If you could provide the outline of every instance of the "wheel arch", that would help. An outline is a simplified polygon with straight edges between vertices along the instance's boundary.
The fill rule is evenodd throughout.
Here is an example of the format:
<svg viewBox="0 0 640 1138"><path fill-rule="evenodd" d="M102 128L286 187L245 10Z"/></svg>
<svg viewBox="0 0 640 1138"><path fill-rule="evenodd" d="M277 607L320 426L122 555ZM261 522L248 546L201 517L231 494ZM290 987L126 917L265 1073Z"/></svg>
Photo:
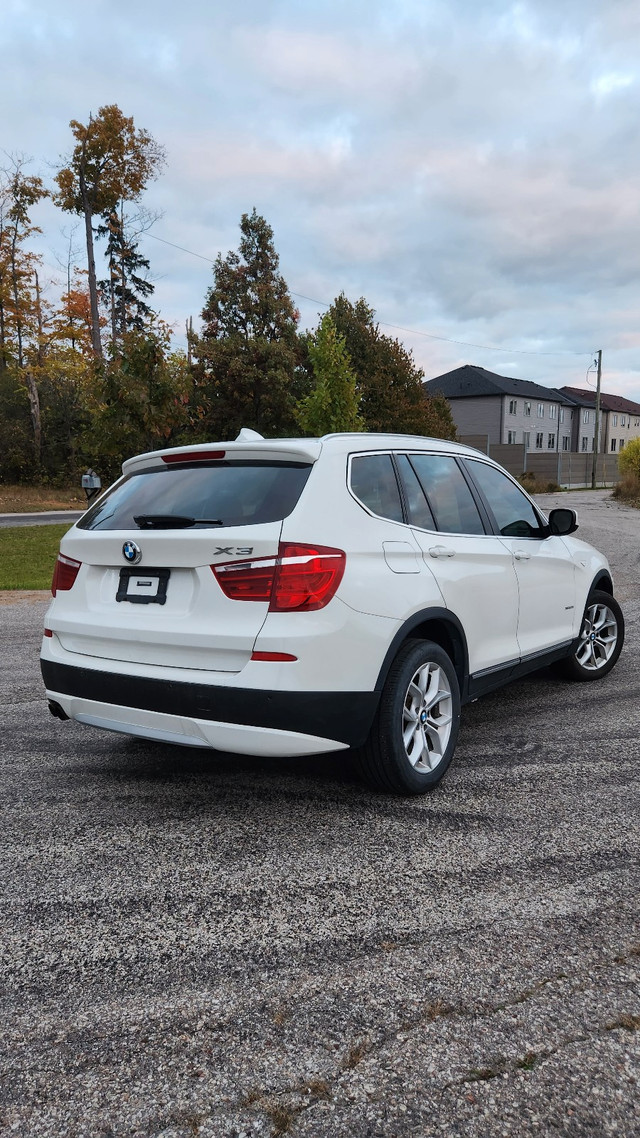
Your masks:
<svg viewBox="0 0 640 1138"><path fill-rule="evenodd" d="M388 649L382 664L375 687L375 691L382 691L391 665L403 645L409 640L430 640L439 645L449 656L453 663L458 680L462 701L466 699L468 684L468 651L466 639L462 625L458 618L447 609L435 607L417 612L403 624L394 637Z"/></svg>
<svg viewBox="0 0 640 1138"><path fill-rule="evenodd" d="M600 590L609 593L612 597L614 594L613 583L610 574L603 568L595 577L590 587L588 595L590 595L596 590Z"/></svg>

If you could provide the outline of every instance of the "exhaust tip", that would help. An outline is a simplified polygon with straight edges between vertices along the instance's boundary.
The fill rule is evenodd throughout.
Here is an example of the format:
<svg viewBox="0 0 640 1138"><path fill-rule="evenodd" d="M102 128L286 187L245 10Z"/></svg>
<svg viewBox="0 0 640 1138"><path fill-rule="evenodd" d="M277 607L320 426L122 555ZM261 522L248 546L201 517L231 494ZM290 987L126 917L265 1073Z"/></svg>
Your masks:
<svg viewBox="0 0 640 1138"><path fill-rule="evenodd" d="M52 700L48 700L48 707L51 715L63 721L69 719L69 717L60 704Z"/></svg>

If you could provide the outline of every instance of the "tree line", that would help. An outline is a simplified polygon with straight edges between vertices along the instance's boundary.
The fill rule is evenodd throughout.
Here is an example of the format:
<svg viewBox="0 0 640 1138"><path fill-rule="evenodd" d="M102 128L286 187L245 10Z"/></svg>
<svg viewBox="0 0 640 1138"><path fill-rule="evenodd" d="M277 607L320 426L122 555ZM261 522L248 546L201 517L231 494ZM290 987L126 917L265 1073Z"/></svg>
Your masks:
<svg viewBox="0 0 640 1138"><path fill-rule="evenodd" d="M315 435L340 430L392 431L452 438L456 432L446 400L424 396L421 371L401 342L382 333L365 298L353 302L340 293L312 331L299 330L299 316L280 270L272 228L255 210L241 215L239 249L217 257L197 331L189 320L186 351L174 349L171 328L152 307L153 293L149 262L139 250L139 237L156 220L143 206L144 191L165 165L164 150L151 136L113 105L103 107L85 124L72 120L73 150L49 188L17 158L0 175L0 477L2 481L70 483L89 465L109 481L129 454L159 447L234 437L243 425L268 436ZM79 267L70 238L62 294L52 303L44 287L42 261L32 245L40 231L31 219L35 206L49 196L61 210L81 220L87 261ZM96 265L96 238L103 246L105 270L101 274Z"/></svg>

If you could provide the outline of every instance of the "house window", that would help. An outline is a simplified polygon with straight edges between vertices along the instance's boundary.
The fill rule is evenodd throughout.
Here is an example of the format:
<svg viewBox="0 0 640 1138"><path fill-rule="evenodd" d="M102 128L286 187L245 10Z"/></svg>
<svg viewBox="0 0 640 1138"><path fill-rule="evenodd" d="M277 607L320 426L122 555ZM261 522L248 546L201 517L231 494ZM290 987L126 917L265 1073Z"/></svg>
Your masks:
<svg viewBox="0 0 640 1138"><path fill-rule="evenodd" d="M584 452L588 451L588 437L586 436L582 436L581 441L581 450Z"/></svg>
<svg viewBox="0 0 640 1138"><path fill-rule="evenodd" d="M621 427L627 426L626 425L626 417L625 415L621 415L620 423Z"/></svg>
<svg viewBox="0 0 640 1138"><path fill-rule="evenodd" d="M624 447L625 445L625 441L624 439L620 439L619 444L619 448L620 452Z"/></svg>
<svg viewBox="0 0 640 1138"><path fill-rule="evenodd" d="M542 403L538 403L537 408L537 414L538 418L540 418L544 417L544 404Z"/></svg>
<svg viewBox="0 0 640 1138"><path fill-rule="evenodd" d="M615 427L619 426L618 425L618 416L619 415L615 414L612 417L612 425Z"/></svg>
<svg viewBox="0 0 640 1138"><path fill-rule="evenodd" d="M524 415L528 417L531 415L531 402L529 401L525 401L524 404Z"/></svg>
<svg viewBox="0 0 640 1138"><path fill-rule="evenodd" d="M560 407L559 412L559 423L562 424L564 423L564 416L565 412L564 407Z"/></svg>
<svg viewBox="0 0 640 1138"><path fill-rule="evenodd" d="M583 424L588 424L590 420L589 414L590 416L589 410L585 409L583 412Z"/></svg>
<svg viewBox="0 0 640 1138"><path fill-rule="evenodd" d="M611 440L610 448L612 452L616 452L616 445L617 441L614 437Z"/></svg>
<svg viewBox="0 0 640 1138"><path fill-rule="evenodd" d="M516 442L516 432L512 430L508 431L508 444L515 444Z"/></svg>
<svg viewBox="0 0 640 1138"><path fill-rule="evenodd" d="M539 431L536 435L536 449L543 449L543 433Z"/></svg>
<svg viewBox="0 0 640 1138"><path fill-rule="evenodd" d="M513 415L517 414L517 400L510 400L509 405L509 413Z"/></svg>
<svg viewBox="0 0 640 1138"><path fill-rule="evenodd" d="M547 448L552 450L555 449L555 433L549 433L548 435Z"/></svg>
<svg viewBox="0 0 640 1138"><path fill-rule="evenodd" d="M530 432L523 432L523 442L526 450L529 450L531 445L531 436Z"/></svg>
<svg viewBox="0 0 640 1138"><path fill-rule="evenodd" d="M570 440L568 436L564 436L562 440L562 447L563 451L569 451L569 448Z"/></svg>
<svg viewBox="0 0 640 1138"><path fill-rule="evenodd" d="M550 419L556 419L558 409L556 404L551 404L549 410L549 415Z"/></svg>

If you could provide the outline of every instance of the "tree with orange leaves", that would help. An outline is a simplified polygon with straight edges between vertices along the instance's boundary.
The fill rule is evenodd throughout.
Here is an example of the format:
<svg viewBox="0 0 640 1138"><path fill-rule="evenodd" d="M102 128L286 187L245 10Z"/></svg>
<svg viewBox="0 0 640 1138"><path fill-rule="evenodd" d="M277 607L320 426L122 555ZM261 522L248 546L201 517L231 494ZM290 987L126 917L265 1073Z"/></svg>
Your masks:
<svg viewBox="0 0 640 1138"><path fill-rule="evenodd" d="M103 358L93 236L93 217L116 211L121 203L138 201L149 181L158 174L164 163L164 151L148 131L135 128L133 117L126 117L116 104L101 107L96 116L90 115L86 126L75 119L69 123L76 143L69 162L55 175L58 189L54 199L63 210L84 217L88 270L88 280L91 314L91 337L94 356Z"/></svg>

